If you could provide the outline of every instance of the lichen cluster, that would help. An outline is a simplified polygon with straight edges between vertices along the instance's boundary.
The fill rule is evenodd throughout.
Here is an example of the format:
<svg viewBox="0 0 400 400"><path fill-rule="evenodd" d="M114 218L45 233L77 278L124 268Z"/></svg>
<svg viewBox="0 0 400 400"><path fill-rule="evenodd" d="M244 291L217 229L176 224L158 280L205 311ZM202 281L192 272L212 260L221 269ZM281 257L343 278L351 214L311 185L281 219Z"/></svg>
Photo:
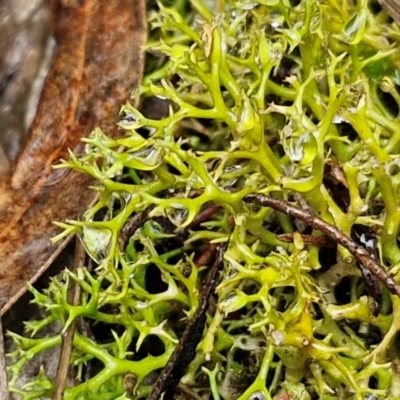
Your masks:
<svg viewBox="0 0 400 400"><path fill-rule="evenodd" d="M203 399L225 400L300 399L400 399L399 351L396 336L400 326L400 300L382 287L374 294L370 289L372 277L362 274L350 253L321 234L282 214L242 202L248 193L263 193L292 203L330 223L372 251L395 277L400 263L400 251L397 239L400 221L398 188L400 180L400 95L400 30L374 2L343 0L276 0L212 1L192 0L159 5L149 16L152 32L147 48L151 68L135 96L167 112L153 119L128 104L122 108L120 126L126 133L122 139L112 140L98 128L86 142L85 154L71 158L60 167L77 169L96 178L99 200L79 221L62 222L63 236L76 232L96 265L92 273L84 269L55 278L43 294L32 289L35 303L49 310L47 319L26 323L32 338L13 335L18 346L10 369L12 390L26 400L51 396L53 383L44 370L28 387L17 389L17 378L28 361L42 351L61 345L61 336L75 318L85 322L94 332L91 338L76 332L72 361L77 373L77 384L67 389L64 399L145 399L156 377L171 356L184 327L199 306L199 293L211 260L206 257L218 243L228 243L224 266L196 355L180 384ZM150 218L124 242L120 233L131 217L150 209ZM82 289L81 304L75 307L67 303L68 282L76 280ZM35 338L36 332L58 321L63 331L54 337ZM96 365L94 374L82 380L88 365Z"/></svg>

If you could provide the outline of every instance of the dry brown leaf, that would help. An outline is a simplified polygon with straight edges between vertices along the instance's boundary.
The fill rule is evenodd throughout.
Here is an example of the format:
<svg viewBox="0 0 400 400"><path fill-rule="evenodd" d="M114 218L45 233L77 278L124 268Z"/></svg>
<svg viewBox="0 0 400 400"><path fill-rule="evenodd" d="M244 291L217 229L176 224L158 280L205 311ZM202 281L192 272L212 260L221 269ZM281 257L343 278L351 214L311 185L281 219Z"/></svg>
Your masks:
<svg viewBox="0 0 400 400"><path fill-rule="evenodd" d="M107 1L93 0L53 0L54 30L58 43L56 53L45 83L36 115L24 146L11 171L0 183L0 305L2 314L25 292L27 283L33 283L53 261L70 239L70 237L53 246L49 240L60 231L52 222L76 218L95 200L96 193L88 188L93 183L90 178L75 171L66 173L54 172L51 167L62 158L67 158L67 148L79 151L81 137L88 135L96 126L100 126L108 135L115 137L119 134L116 123L120 106L128 99L132 89L140 83L143 71L143 56L141 49L146 39L145 0L111 0Z"/></svg>

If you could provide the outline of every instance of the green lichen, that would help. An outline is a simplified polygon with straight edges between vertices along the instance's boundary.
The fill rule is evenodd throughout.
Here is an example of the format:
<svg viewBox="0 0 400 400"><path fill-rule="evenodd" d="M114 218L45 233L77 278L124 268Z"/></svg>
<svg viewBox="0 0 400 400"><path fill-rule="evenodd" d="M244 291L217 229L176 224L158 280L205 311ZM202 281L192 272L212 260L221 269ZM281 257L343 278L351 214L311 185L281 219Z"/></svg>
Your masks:
<svg viewBox="0 0 400 400"><path fill-rule="evenodd" d="M204 334L196 355L181 383L193 391L201 390L204 399L248 400L280 398L301 399L400 399L399 354L396 336L400 328L400 300L383 289L378 312L374 312L364 281L349 251L339 246L328 266L328 250L307 244L297 221L269 209L247 206L242 200L248 193L262 193L298 204L351 236L357 227L376 234L380 260L395 277L400 265L399 233L400 133L400 29L371 1L302 0L293 5L289 0L213 1L191 0L159 5L149 16L152 32L147 48L151 68L138 92L142 102L156 98L168 101L168 113L154 120L128 104L122 108L120 126L127 134L115 141L97 128L86 141L85 155L73 156L60 167L77 169L96 178L99 200L81 219L58 224L65 230L55 240L76 232L96 265L95 271L63 272L43 294L32 289L35 303L49 311L45 320L26 323L32 338L12 335L17 345L10 371L12 391L27 399L50 397L54 386L44 370L33 383L17 389L17 379L27 362L41 352L61 345L61 336L77 317L107 332L106 339L95 340L76 332L72 360L77 372L77 385L66 389L64 399L145 399L159 370L165 365L177 344L186 321L195 313L206 268L196 266L196 256L211 244L229 242L213 313L209 313ZM151 219L135 232L124 249L119 235L130 217L151 207ZM67 289L71 280L81 285L82 294L79 306L68 305ZM57 321L63 327L59 335L36 339L36 332ZM211 204L221 207L198 226L192 227L194 218ZM82 372L87 364L102 365L98 372L84 381ZM294 234L292 243L283 242L281 234ZM158 289L152 290L150 282L159 276ZM321 233L306 231L318 239Z"/></svg>

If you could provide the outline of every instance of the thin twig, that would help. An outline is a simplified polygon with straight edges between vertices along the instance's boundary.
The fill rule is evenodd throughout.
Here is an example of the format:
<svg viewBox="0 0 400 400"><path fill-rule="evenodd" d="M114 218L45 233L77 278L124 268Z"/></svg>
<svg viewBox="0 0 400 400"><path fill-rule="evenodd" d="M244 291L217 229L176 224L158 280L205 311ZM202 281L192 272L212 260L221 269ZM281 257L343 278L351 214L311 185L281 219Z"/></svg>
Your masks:
<svg viewBox="0 0 400 400"><path fill-rule="evenodd" d="M220 206L215 204L211 204L197 215L196 216L193 220L188 227L190 229L199 225L203 222L206 221L217 212L221 210L223 208Z"/></svg>
<svg viewBox="0 0 400 400"><path fill-rule="evenodd" d="M4 345L3 332L1 318L0 316L0 399L8 400L9 398L8 382L6 370L5 349Z"/></svg>
<svg viewBox="0 0 400 400"><path fill-rule="evenodd" d="M335 247L335 243L329 238L326 236L317 236L302 234L299 233L305 245L313 246L321 248L331 248ZM278 234L277 237L280 241L288 243L293 243L294 241L294 234L290 233L285 233L283 234Z"/></svg>
<svg viewBox="0 0 400 400"><path fill-rule="evenodd" d="M192 318L188 322L177 347L171 356L165 367L157 379L153 387L152 391L146 400L159 400L164 392L164 400L173 400L176 388L190 363L195 358L196 348L201 339L204 330L206 319L206 313L209 307L210 298L216 287L218 272L222 263L225 250L225 246L221 246L218 250L214 263L209 272L204 283L200 303Z"/></svg>
<svg viewBox="0 0 400 400"><path fill-rule="evenodd" d="M89 321L83 318L79 318L76 329L81 335L92 340L92 341L96 341L96 339L91 329ZM93 375L92 374L93 370L92 372L93 366L89 361L85 367L82 379L83 383L84 382L88 381ZM87 261L87 271L89 272L93 271L94 262L93 259L89 257Z"/></svg>
<svg viewBox="0 0 400 400"><path fill-rule="evenodd" d="M52 400L62 400L68 378L70 359L72 351L72 346L76 325L76 320L74 320L68 328L66 333L62 336L62 343L55 383L55 387ZM85 250L82 244L78 238L76 238L76 245L74 258L73 271L75 271L84 264L85 254ZM72 305L78 305L80 300L81 292L81 287L75 280L71 280L68 296L68 302Z"/></svg>
<svg viewBox="0 0 400 400"><path fill-rule="evenodd" d="M216 246L217 248L216 244L208 243L206 248L200 248L199 255L199 256L195 258L195 264L197 267L201 267L206 265L210 263L210 262L213 258L215 254Z"/></svg>
<svg viewBox="0 0 400 400"><path fill-rule="evenodd" d="M385 285L390 292L400 297L400 287L395 281L371 255L362 247L358 245L350 238L334 226L318 218L313 216L308 212L291 205L284 201L271 198L262 194L251 194L244 197L245 202L253 203L261 206L270 207L278 211L300 220L321 231L331 238L336 242L346 248L357 260L363 267L367 269Z"/></svg>
<svg viewBox="0 0 400 400"><path fill-rule="evenodd" d="M129 239L135 232L138 229L146 222L150 219L149 214L155 208L153 204L146 209L136 214L128 220L122 229L120 233L119 241L123 250L125 250Z"/></svg>

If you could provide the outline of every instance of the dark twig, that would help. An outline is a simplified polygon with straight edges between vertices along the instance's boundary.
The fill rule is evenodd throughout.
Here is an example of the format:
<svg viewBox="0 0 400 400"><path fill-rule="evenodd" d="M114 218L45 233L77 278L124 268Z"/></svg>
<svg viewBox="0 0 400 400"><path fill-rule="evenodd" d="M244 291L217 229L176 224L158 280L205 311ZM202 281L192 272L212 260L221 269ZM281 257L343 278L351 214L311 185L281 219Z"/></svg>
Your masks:
<svg viewBox="0 0 400 400"><path fill-rule="evenodd" d="M66 333L62 336L62 344L61 349L55 382L52 400L62 400L67 382L68 378L70 359L72 351L72 346L76 325L76 320L74 320L68 328ZM81 242L76 237L76 245L74 258L73 271L75 271L84 264L85 254L85 250ZM71 281L68 296L68 302L73 305L78 305L80 300L81 292L81 287L75 280Z"/></svg>
<svg viewBox="0 0 400 400"><path fill-rule="evenodd" d="M217 245L216 244L208 243L206 247L205 248L201 247L199 252L199 256L195 258L195 265L198 267L204 266L210 263L210 262L213 258L214 257Z"/></svg>
<svg viewBox="0 0 400 400"><path fill-rule="evenodd" d="M128 220L120 232L120 236L119 240L121 244L122 249L125 250L129 239L135 232L138 229L146 222L150 219L149 214L154 208L153 204L143 211L136 214Z"/></svg>
<svg viewBox="0 0 400 400"><path fill-rule="evenodd" d="M84 318L79 318L76 329L81 335L92 340L93 341L97 340L96 339L91 329L90 323ZM93 375L92 374L93 364L89 362L84 370L82 381L85 382L89 380ZM87 263L87 271L89 272L93 271L94 262L92 258L88 258Z"/></svg>
<svg viewBox="0 0 400 400"><path fill-rule="evenodd" d="M175 391L190 362L195 358L196 348L201 339L204 330L206 319L206 313L209 307L210 298L216 287L218 272L222 263L225 250L225 246L221 246L218 250L214 263L207 276L203 286L200 303L194 315L189 321L175 350L161 373L154 384L152 391L146 400L159 400L164 392L164 400L173 400Z"/></svg>
<svg viewBox="0 0 400 400"><path fill-rule="evenodd" d="M358 245L350 238L334 226L318 218L313 216L309 213L281 200L277 200L261 194L251 194L244 197L245 202L253 203L261 206L270 207L278 211L298 219L319 230L347 249L357 260L363 267L367 269L380 281L385 285L390 292L400 297L400 286L394 280L370 254L362 247Z"/></svg>
<svg viewBox="0 0 400 400"><path fill-rule="evenodd" d="M202 222L206 221L217 212L221 210L221 206L214 204L212 204L206 208L197 215L196 216L193 220L188 227L188 228L192 228L197 226L201 224Z"/></svg>
<svg viewBox="0 0 400 400"><path fill-rule="evenodd" d="M1 320L1 316L0 319L0 399L8 400L9 398L8 381L6 371L5 349L4 346L3 332Z"/></svg>
<svg viewBox="0 0 400 400"><path fill-rule="evenodd" d="M306 245L313 246L321 248L331 248L335 247L335 243L331 239L326 236L317 236L302 234L300 234L301 237L305 244ZM280 241L288 243L293 243L294 239L294 235L290 233L286 233L284 234L278 234L277 237Z"/></svg>

